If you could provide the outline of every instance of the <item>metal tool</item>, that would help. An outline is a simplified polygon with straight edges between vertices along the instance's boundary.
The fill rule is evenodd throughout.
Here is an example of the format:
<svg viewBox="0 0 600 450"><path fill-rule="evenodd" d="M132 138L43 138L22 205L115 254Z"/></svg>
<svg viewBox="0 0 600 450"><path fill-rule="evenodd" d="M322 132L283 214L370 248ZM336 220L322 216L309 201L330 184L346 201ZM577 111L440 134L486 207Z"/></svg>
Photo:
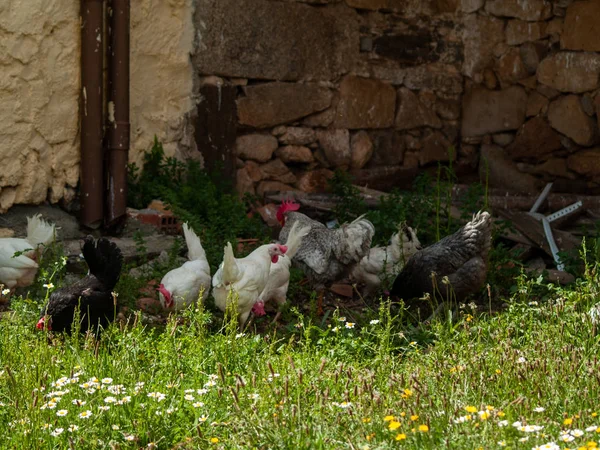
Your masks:
<svg viewBox="0 0 600 450"><path fill-rule="evenodd" d="M559 250L554 239L550 223L560 218L570 214L582 207L583 203L579 201L547 216L539 213L537 211L549 194L553 184L552 183L548 183L528 213L536 219L541 220L545 235L558 270L564 271L564 264L562 263L558 254Z"/></svg>

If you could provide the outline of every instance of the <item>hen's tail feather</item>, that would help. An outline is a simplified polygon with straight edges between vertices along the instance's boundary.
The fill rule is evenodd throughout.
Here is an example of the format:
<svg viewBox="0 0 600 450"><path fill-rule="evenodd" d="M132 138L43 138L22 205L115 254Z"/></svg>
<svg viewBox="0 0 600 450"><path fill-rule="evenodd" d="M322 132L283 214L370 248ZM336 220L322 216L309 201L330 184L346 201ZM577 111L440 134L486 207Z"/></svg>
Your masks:
<svg viewBox="0 0 600 450"><path fill-rule="evenodd" d="M482 256L487 256L488 253L491 247L491 239L492 223L491 216L488 212L480 211L474 215L472 220L465 225L464 231L467 238L473 239L475 244L481 251Z"/></svg>
<svg viewBox="0 0 600 450"><path fill-rule="evenodd" d="M228 285L235 282L239 280L239 271L233 252L232 246L229 241L224 249L223 269L222 274L222 280L225 285Z"/></svg>
<svg viewBox="0 0 600 450"><path fill-rule="evenodd" d="M197 260L206 260L206 255L201 243L200 239L188 225L187 223L183 223L183 230L188 250L188 257L190 261Z"/></svg>
<svg viewBox="0 0 600 450"><path fill-rule="evenodd" d="M344 224L338 231L341 235L341 239L342 245L332 248L337 259L344 264L357 263L369 252L372 240L375 233L375 229L373 225L369 220L365 219L363 215L349 224Z"/></svg>
<svg viewBox="0 0 600 450"><path fill-rule="evenodd" d="M82 251L84 257L92 275L99 279L107 290L112 290L119 280L123 259L122 253L116 244L102 237L95 243L92 236L87 236Z"/></svg>
<svg viewBox="0 0 600 450"><path fill-rule="evenodd" d="M300 224L297 222L295 222L292 227L285 244L287 248L286 256L292 259L295 255L300 247L303 238L310 232L311 228L310 226L306 226L298 230Z"/></svg>
<svg viewBox="0 0 600 450"><path fill-rule="evenodd" d="M55 237L56 228L54 224L50 224L41 217L41 214L37 214L27 218L27 241L35 247L41 244L46 245L50 244Z"/></svg>

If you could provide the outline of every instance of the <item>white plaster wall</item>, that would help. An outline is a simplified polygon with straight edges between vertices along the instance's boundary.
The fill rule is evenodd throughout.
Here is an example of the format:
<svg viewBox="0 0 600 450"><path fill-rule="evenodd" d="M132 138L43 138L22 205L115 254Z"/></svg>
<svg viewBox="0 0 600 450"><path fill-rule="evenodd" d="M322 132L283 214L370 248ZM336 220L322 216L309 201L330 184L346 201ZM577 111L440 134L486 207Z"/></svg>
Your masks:
<svg viewBox="0 0 600 450"><path fill-rule="evenodd" d="M79 143L80 31L80 0L0 0L0 168L0 214L16 203L34 204L73 197L79 178L80 147ZM194 110L193 91L193 73L190 56L194 47L193 0L134 0L131 6L131 139L130 161L141 164L144 152L151 147L155 133L163 143L167 156L198 157L193 139L193 129L189 124L189 113Z"/></svg>
<svg viewBox="0 0 600 450"><path fill-rule="evenodd" d="M192 94L194 81L193 71L190 55L194 49L193 0L139 0L132 3L131 20L131 144L129 160L141 166L144 152L150 148L156 135L163 144L166 155L181 158L199 156L199 152L194 151L193 130L189 124L189 113L193 112L195 105Z"/></svg>
<svg viewBox="0 0 600 450"><path fill-rule="evenodd" d="M54 202L65 196L72 196L79 176L78 104L79 84L79 52L80 44L79 21L79 2L71 0L1 0L0 5L0 168L0 213L16 203L39 203L49 199Z"/></svg>

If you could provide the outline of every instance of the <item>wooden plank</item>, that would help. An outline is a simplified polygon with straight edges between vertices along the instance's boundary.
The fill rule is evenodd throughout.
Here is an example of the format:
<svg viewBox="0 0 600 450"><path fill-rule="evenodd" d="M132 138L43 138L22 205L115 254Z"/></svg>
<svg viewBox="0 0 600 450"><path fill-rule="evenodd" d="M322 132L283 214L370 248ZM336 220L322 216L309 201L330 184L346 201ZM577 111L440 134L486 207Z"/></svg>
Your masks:
<svg viewBox="0 0 600 450"><path fill-rule="evenodd" d="M198 150L202 153L207 171L211 173L216 172L223 175L221 179L234 185L236 178L236 161L235 150L237 118L236 101L237 90L236 86L223 85L221 86L206 84L200 87L201 100L198 106L198 114L195 124L195 137Z"/></svg>
<svg viewBox="0 0 600 450"><path fill-rule="evenodd" d="M542 223L527 213L522 212L500 211L500 215L513 223L516 229L533 242L537 246L544 250L549 256L553 256L545 235L543 228ZM556 244L560 251L568 251L576 249L581 244L581 240L566 232L559 230L553 229L553 234Z"/></svg>

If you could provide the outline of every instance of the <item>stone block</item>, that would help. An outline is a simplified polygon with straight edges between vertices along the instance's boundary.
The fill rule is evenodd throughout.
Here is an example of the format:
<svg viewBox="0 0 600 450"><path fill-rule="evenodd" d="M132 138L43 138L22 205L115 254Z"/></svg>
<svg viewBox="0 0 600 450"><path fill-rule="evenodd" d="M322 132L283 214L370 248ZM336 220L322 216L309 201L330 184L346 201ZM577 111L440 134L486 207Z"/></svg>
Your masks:
<svg viewBox="0 0 600 450"><path fill-rule="evenodd" d="M528 159L536 161L542 160L550 156L554 152L562 147L560 136L543 117L538 116L528 121L520 128L514 141L506 150L508 155L513 159Z"/></svg>
<svg viewBox="0 0 600 450"><path fill-rule="evenodd" d="M493 60L495 46L504 41L504 21L493 17L488 17L476 14L471 14L466 16L463 22L464 26L462 38L464 45L464 61L462 67L463 74L472 77L490 65Z"/></svg>
<svg viewBox="0 0 600 450"><path fill-rule="evenodd" d="M265 128L298 120L313 113L324 110L330 106L333 94L329 89L312 83L303 84L293 83L275 82L249 86L244 88L245 96L237 100L238 117L241 124L259 128Z"/></svg>
<svg viewBox="0 0 600 450"><path fill-rule="evenodd" d="M278 146L278 142L276 138L271 135L263 134L250 134L246 135L240 136L236 139L236 155L243 159L251 159L260 162L265 162L269 160Z"/></svg>
<svg viewBox="0 0 600 450"><path fill-rule="evenodd" d="M561 92L581 93L593 90L599 86L598 81L600 74L600 54L592 53L568 52L560 52L544 59L539 65L537 73L538 81Z"/></svg>
<svg viewBox="0 0 600 450"><path fill-rule="evenodd" d="M441 121L435 112L434 109L425 104L419 96L408 89L403 87L398 90L398 106L394 125L396 129L405 130L423 127L441 128Z"/></svg>
<svg viewBox="0 0 600 450"><path fill-rule="evenodd" d="M310 148L303 146L290 145L278 148L275 153L283 162L288 163L310 163L314 161L314 157Z"/></svg>
<svg viewBox="0 0 600 450"><path fill-rule="evenodd" d="M580 151L571 155L567 159L567 165L569 169L581 175L597 178L600 177L600 147Z"/></svg>
<svg viewBox="0 0 600 450"><path fill-rule="evenodd" d="M350 164L351 160L350 138L348 130L338 129L329 129L325 130L317 130L317 136L318 140L327 160L333 167L348 168Z"/></svg>
<svg viewBox="0 0 600 450"><path fill-rule="evenodd" d="M351 169L360 169L364 167L370 159L373 153L373 144L367 132L362 130L351 136Z"/></svg>
<svg viewBox="0 0 600 450"><path fill-rule="evenodd" d="M552 13L552 8L550 3L545 0L487 0L485 7L486 12L492 15L502 17L514 17L522 20L531 21L536 21L545 20L551 17Z"/></svg>
<svg viewBox="0 0 600 450"><path fill-rule="evenodd" d="M372 128L386 128L393 124L396 101L395 89L389 84L380 81L353 76L347 76L341 81L339 92L340 96L333 125L337 128L357 129Z"/></svg>
<svg viewBox="0 0 600 450"><path fill-rule="evenodd" d="M506 41L508 45L519 45L526 42L535 41L543 38L545 35L546 24L543 22L531 22L520 20L510 20L507 24L505 32L506 34Z"/></svg>
<svg viewBox="0 0 600 450"><path fill-rule="evenodd" d="M478 87L473 88L463 97L462 126L462 136L467 137L518 129L524 123L527 101L527 95L524 89L518 86L514 86L500 91L492 91Z"/></svg>
<svg viewBox="0 0 600 450"><path fill-rule="evenodd" d="M484 144L481 148L481 154L479 166L479 174L482 181L487 180L488 186L515 192L528 193L537 192L540 185L539 181L534 176L520 172L515 163L508 159L503 148L493 145Z"/></svg>
<svg viewBox="0 0 600 450"><path fill-rule="evenodd" d="M564 20L563 30L560 43L562 49L596 52L600 52L600 3L596 0L574 2L567 7L566 16Z"/></svg>
<svg viewBox="0 0 600 450"><path fill-rule="evenodd" d="M195 65L202 73L233 77L279 80L287 81L305 79L330 80L350 71L358 54L359 44L358 13L343 4L325 8L318 8L294 2L276 2L265 0L198 0L196 6L196 23L199 39L197 52L193 58Z"/></svg>
<svg viewBox="0 0 600 450"><path fill-rule="evenodd" d="M596 122L585 113L579 97L574 95L566 95L555 100L550 104L548 112L548 118L552 127L582 146L591 146L596 142L598 131Z"/></svg>

